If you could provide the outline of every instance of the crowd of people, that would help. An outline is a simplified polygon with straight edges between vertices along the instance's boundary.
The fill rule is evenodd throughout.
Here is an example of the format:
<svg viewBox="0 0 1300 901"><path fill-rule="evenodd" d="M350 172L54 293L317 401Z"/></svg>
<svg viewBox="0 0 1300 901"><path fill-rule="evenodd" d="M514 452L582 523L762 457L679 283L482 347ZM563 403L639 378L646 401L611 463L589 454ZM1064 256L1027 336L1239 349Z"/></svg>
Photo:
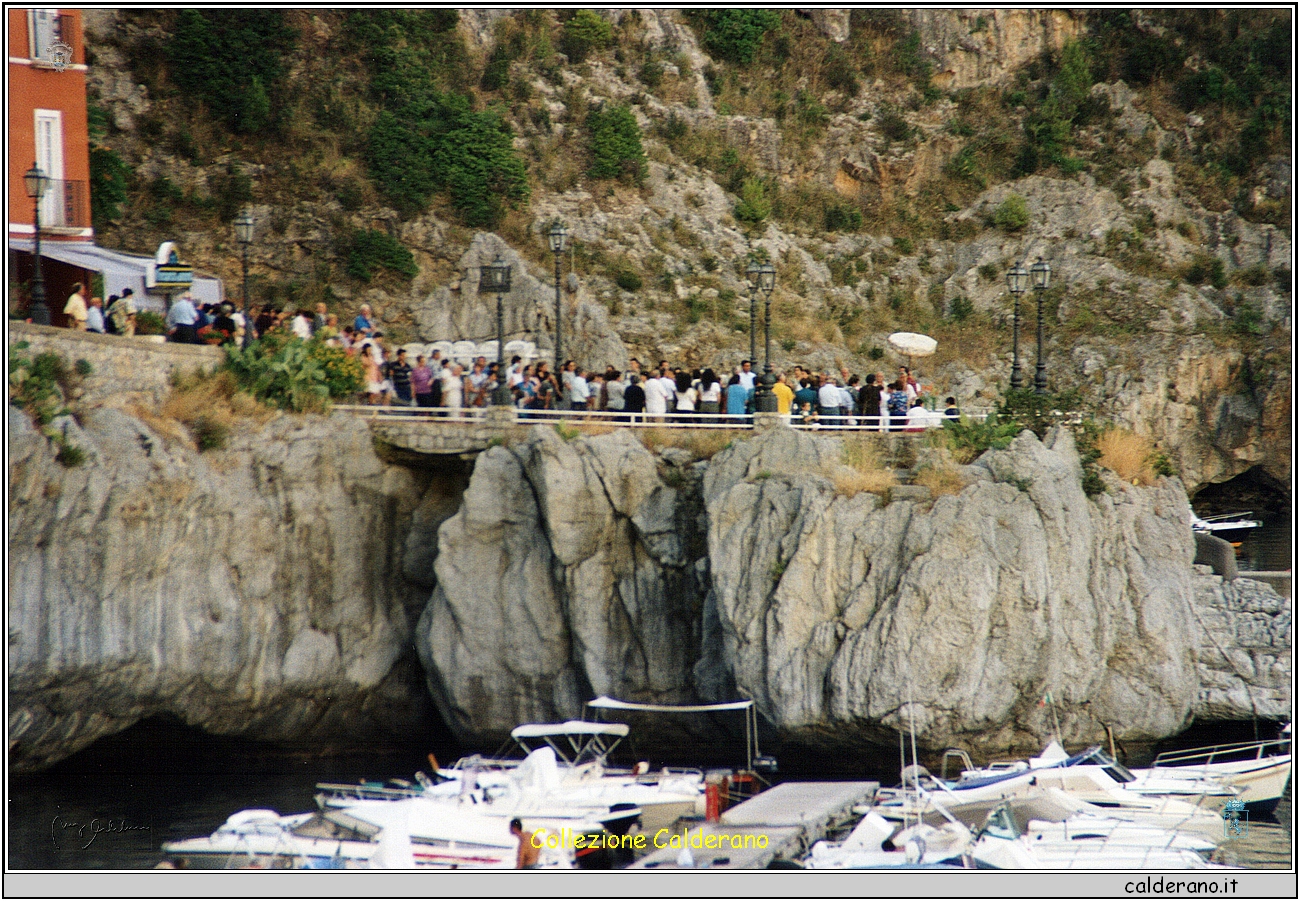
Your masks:
<svg viewBox="0 0 1300 901"><path fill-rule="evenodd" d="M187 293L172 303L167 316L168 340L184 343L203 343L202 335L218 334L223 341L239 341L250 326L255 337L283 328L306 341L318 336L361 360L364 376L361 403L428 408L431 413L492 406L503 381L497 364L480 355L467 368L457 361L443 358L438 350L409 359L407 350L387 348L371 307L364 303L353 321L340 329L337 316L319 302L314 308L277 311L267 305L247 321L230 303L197 307ZM634 357L624 371L611 365L603 371L585 368L568 359L556 373L547 361L529 362L513 355L504 375L505 398L525 416L532 411L606 412L650 420L689 423L705 416L718 423L753 415L760 377L748 359L729 372L724 368L677 368L663 360L648 370ZM880 371L860 377L843 368L838 373L816 372L797 365L776 374L772 389L778 413L789 421L893 430L920 430L960 416L953 397L947 397L942 413L926 405L927 391L903 365L890 383ZM132 334L135 314L130 289L112 298L105 316L99 297L86 304L77 285L65 311L76 328Z"/></svg>
<svg viewBox="0 0 1300 901"><path fill-rule="evenodd" d="M532 411L604 412L621 414L620 418L676 423L741 421L754 413L760 377L748 359L721 377L714 368L692 369L674 368L664 359L648 370L634 357L624 371L609 365L603 371L585 368L568 359L557 374L546 360L530 363L514 355L506 368L504 384L510 402L525 417ZM772 389L778 413L790 421L896 430L920 430L960 416L953 397L946 398L944 411L927 408L925 391L906 366L900 367L898 378L887 384L882 373L868 374L864 380L843 370L838 374L813 372L796 365L790 373L778 372ZM408 361L406 351L399 349L393 359L374 336L359 341L366 369L366 392L368 404L411 406L449 410L490 406L502 382L496 364L481 356L474 360L468 372L457 362L441 358L439 351Z"/></svg>

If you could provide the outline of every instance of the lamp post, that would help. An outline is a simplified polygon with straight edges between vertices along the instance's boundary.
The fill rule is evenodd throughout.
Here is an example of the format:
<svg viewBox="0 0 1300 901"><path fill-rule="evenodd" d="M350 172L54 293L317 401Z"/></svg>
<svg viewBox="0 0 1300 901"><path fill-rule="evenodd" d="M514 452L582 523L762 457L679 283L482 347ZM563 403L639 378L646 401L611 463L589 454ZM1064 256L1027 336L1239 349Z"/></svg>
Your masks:
<svg viewBox="0 0 1300 901"><path fill-rule="evenodd" d="M495 292L497 296L497 326L498 356L497 387L493 394L492 405L500 407L510 407L510 392L507 382L504 358L503 294L509 292L511 284L512 267L498 254L492 263L481 267L480 292Z"/></svg>
<svg viewBox="0 0 1300 901"><path fill-rule="evenodd" d="M250 211L244 209L234 222L234 227L237 239L242 247L243 301L244 332L242 342L242 349L248 349L252 342L253 325L250 313L248 273L248 253L254 238L254 221Z"/></svg>
<svg viewBox="0 0 1300 901"><path fill-rule="evenodd" d="M1023 388L1023 379L1019 354L1020 307L1020 299L1027 287L1030 274L1018 263L1007 272L1007 280L1008 288L1014 297L1013 320L1013 364L1011 376L1011 388L1018 389Z"/></svg>
<svg viewBox="0 0 1300 901"><path fill-rule="evenodd" d="M762 413L777 413L777 401L772 389L775 383L775 379L770 360L770 335L771 297L775 284L775 269L769 261L762 262L752 261L745 272L754 291L762 291L765 296L765 306L764 323L765 334L763 375L758 381L755 393L755 411ZM751 327L751 359L753 359L753 340ZM753 314L753 304L751 300L751 318Z"/></svg>
<svg viewBox="0 0 1300 901"><path fill-rule="evenodd" d="M561 314L562 310L561 287L561 272L562 256L566 249L569 235L569 230L560 220L556 219L549 230L547 235L550 248L555 256L555 297L556 305L555 364L557 373L563 364L562 349L562 333Z"/></svg>
<svg viewBox="0 0 1300 901"><path fill-rule="evenodd" d="M1047 379L1044 352L1044 335L1043 296L1050 284L1051 266L1040 257L1030 268L1033 286L1036 293L1038 306L1037 333L1037 356L1034 389L1035 393L1041 395L1047 393Z"/></svg>
<svg viewBox="0 0 1300 901"><path fill-rule="evenodd" d="M34 162L32 168L25 173L24 178L27 195L34 200L34 271L31 288L31 312L33 323L41 325L51 325L50 310L45 303L45 288L41 266L41 256L40 237L41 231L39 209L40 203L51 181L44 171Z"/></svg>

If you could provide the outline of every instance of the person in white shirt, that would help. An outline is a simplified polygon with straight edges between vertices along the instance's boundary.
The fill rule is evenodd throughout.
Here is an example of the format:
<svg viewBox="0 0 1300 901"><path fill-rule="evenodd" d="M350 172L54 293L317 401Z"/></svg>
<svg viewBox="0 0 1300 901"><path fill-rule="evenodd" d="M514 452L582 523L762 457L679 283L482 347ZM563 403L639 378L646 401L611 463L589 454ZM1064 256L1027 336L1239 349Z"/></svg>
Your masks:
<svg viewBox="0 0 1300 901"><path fill-rule="evenodd" d="M752 370L752 365L750 360L745 360L741 362L740 377L740 384L747 390L753 390L755 387L755 379L756 375Z"/></svg>
<svg viewBox="0 0 1300 901"><path fill-rule="evenodd" d="M589 406L590 395L586 374L583 370L575 368L572 373L572 377L570 381L570 391L571 409L576 411L581 410L587 410Z"/></svg>
<svg viewBox="0 0 1300 901"><path fill-rule="evenodd" d="M292 321L291 330L294 335L304 341L310 340L312 336L312 325L311 320L305 310L299 309L296 313Z"/></svg>
<svg viewBox="0 0 1300 901"><path fill-rule="evenodd" d="M835 384L833 380L827 376L822 376L822 384L818 392L819 417L823 418L828 417L840 417L841 396L840 390ZM837 420L832 420L831 424L837 424Z"/></svg>
<svg viewBox="0 0 1300 901"><path fill-rule="evenodd" d="M463 405L463 390L464 386L463 369L459 364L453 364L442 369L442 406L452 409L460 409Z"/></svg>
<svg viewBox="0 0 1300 901"><path fill-rule="evenodd" d="M90 305L87 311L86 328L87 331L103 334L105 330L104 325L104 320L102 307L103 303L102 298L96 296L91 298Z"/></svg>
<svg viewBox="0 0 1300 901"><path fill-rule="evenodd" d="M661 379L656 377L647 378L644 385L645 401L645 411L648 416L654 416L656 421L662 421L667 408L667 401L668 395Z"/></svg>

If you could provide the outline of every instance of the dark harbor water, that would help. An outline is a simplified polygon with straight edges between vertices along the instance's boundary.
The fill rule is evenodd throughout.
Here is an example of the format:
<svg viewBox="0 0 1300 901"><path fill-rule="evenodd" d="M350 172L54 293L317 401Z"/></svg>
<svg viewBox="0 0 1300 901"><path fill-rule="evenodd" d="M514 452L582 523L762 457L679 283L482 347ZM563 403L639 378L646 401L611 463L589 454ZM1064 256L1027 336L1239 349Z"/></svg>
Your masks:
<svg viewBox="0 0 1300 901"><path fill-rule="evenodd" d="M314 810L314 785L321 781L354 782L364 779L410 778L416 770L429 770L428 752L449 763L467 751L447 743L437 747L389 747L362 754L319 756L230 740L213 739L183 728L148 724L106 740L44 774L8 777L8 870L128 870L153 868L162 858L162 842L210 834L234 812L249 808L270 808L283 814ZM1250 821L1248 835L1227 843L1221 853L1225 861L1252 868L1290 868L1292 857L1292 789L1290 785L1273 822ZM887 785L897 783L898 762L894 754L854 765L845 759L805 760L787 770L786 779L876 779ZM480 753L493 753L496 748L477 748Z"/></svg>

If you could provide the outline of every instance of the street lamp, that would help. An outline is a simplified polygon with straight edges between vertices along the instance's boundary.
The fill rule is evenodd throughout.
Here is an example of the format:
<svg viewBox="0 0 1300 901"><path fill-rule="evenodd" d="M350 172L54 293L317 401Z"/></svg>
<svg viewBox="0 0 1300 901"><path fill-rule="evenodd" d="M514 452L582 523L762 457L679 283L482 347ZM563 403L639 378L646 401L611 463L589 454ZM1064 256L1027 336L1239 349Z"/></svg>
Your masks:
<svg viewBox="0 0 1300 901"><path fill-rule="evenodd" d="M498 253L492 263L482 267L479 288L480 292L495 292L497 296L497 330L498 354L497 387L493 395L492 402L493 406L510 406L510 390L507 384L504 356L503 294L510 292L512 268Z"/></svg>
<svg viewBox="0 0 1300 901"><path fill-rule="evenodd" d="M50 312L45 302L45 287L41 268L40 227L39 206L51 180L41 168L34 162L32 168L25 173L24 180L27 194L34 202L34 271L31 288L31 311L33 323L41 325L51 325Z"/></svg>
<svg viewBox="0 0 1300 901"><path fill-rule="evenodd" d="M253 325L250 313L249 298L248 267L248 252L254 238L254 221L250 211L246 209L234 220L234 227L237 239L242 247L244 333L241 346L246 349L251 346Z"/></svg>
<svg viewBox="0 0 1300 901"><path fill-rule="evenodd" d="M1043 345L1044 339L1043 296L1050 284L1051 266L1040 257L1030 268L1033 286L1036 293L1038 305L1037 338L1037 357L1034 389L1036 394L1047 394L1047 377Z"/></svg>
<svg viewBox="0 0 1300 901"><path fill-rule="evenodd" d="M547 235L550 248L555 256L555 291L556 309L555 364L557 371L563 365L562 348L562 335L561 314L562 310L561 289L561 272L562 256L566 249L570 230L557 218L553 223Z"/></svg>
<svg viewBox="0 0 1300 901"><path fill-rule="evenodd" d="M758 381L755 393L755 411L763 413L777 413L777 401L772 389L775 383L775 379L770 360L770 336L771 296L775 286L775 270L771 263L765 260L760 264L756 261L752 261L745 271L753 291L762 291L765 296L765 313L764 317L765 339L765 351L763 375ZM754 355L753 346L753 332L751 323L751 361ZM751 299L751 322L754 306Z"/></svg>
<svg viewBox="0 0 1300 901"><path fill-rule="evenodd" d="M1011 376L1011 388L1016 389L1023 388L1023 381L1019 353L1020 307L1020 299L1027 288L1030 274L1018 263L1007 272L1007 282L1009 291L1013 294L1014 300L1013 325L1013 366Z"/></svg>

